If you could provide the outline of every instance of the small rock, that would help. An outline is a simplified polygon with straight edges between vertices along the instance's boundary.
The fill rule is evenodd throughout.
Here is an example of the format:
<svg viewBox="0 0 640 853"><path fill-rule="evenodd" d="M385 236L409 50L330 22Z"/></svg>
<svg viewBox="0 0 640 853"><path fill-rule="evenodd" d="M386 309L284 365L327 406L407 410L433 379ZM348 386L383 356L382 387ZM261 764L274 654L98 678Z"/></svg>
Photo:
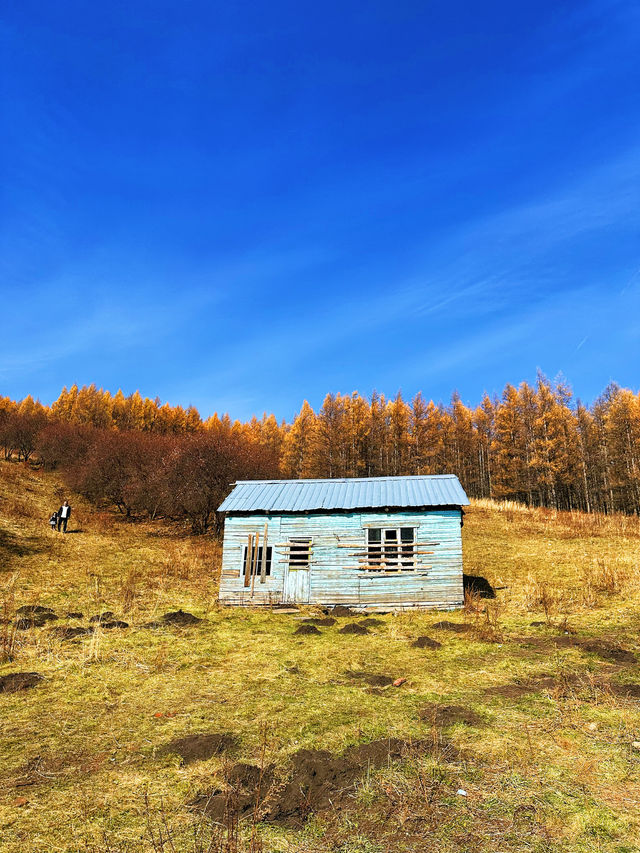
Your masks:
<svg viewBox="0 0 640 853"><path fill-rule="evenodd" d="M403 677L401 677L393 681L393 686L395 687L399 687L403 684L406 683L407 679Z"/></svg>
<svg viewBox="0 0 640 853"><path fill-rule="evenodd" d="M457 794L460 796L466 797L467 796L467 792L463 789L461 788L457 790Z"/></svg>

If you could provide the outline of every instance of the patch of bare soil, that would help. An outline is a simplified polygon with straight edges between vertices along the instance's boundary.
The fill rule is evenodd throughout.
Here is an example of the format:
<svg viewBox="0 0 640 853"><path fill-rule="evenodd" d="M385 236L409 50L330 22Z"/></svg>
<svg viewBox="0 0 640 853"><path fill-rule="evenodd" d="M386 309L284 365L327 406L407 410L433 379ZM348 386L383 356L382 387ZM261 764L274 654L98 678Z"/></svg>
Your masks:
<svg viewBox="0 0 640 853"><path fill-rule="evenodd" d="M384 626L386 623L382 620L374 618L366 618L357 623L361 626L367 627L371 627Z"/></svg>
<svg viewBox="0 0 640 853"><path fill-rule="evenodd" d="M108 630L118 628L128 628L129 624L121 620L110 620L108 621L102 621L99 623L101 628Z"/></svg>
<svg viewBox="0 0 640 853"><path fill-rule="evenodd" d="M602 679L594 679L588 676L568 672L558 676L545 674L519 682L508 683L487 688L484 692L487 695L492 695L510 699L518 699L535 693L546 692L557 698L580 692L586 690L592 693L595 687L603 688L604 684ZM607 688L614 692L614 688Z"/></svg>
<svg viewBox="0 0 640 853"><path fill-rule="evenodd" d="M307 624L322 627L330 627L336 624L336 619L329 617L313 617L302 620L303 624Z"/></svg>
<svg viewBox="0 0 640 853"><path fill-rule="evenodd" d="M184 765L197 761L207 760L216 755L228 752L233 752L238 746L238 740L234 735L227 733L198 733L175 739L160 747L157 751L157 755L175 754L181 757Z"/></svg>
<svg viewBox="0 0 640 853"><path fill-rule="evenodd" d="M393 684L394 678L390 676L381 674L369 673L365 671L358 671L349 670L345 671L345 676L346 676L353 681L361 681L372 687L383 687Z"/></svg>
<svg viewBox="0 0 640 853"><path fill-rule="evenodd" d="M422 708L419 713L420 717L423 721L440 728L452 725L458 723L471 726L484 726L484 719L474 711L463 706L457 705L441 705L437 703L430 703Z"/></svg>
<svg viewBox="0 0 640 853"><path fill-rule="evenodd" d="M66 613L66 617L70 619L82 619L83 617L83 613L78 611L70 611Z"/></svg>
<svg viewBox="0 0 640 853"><path fill-rule="evenodd" d="M109 751L90 754L60 754L38 755L30 757L18 771L17 775L12 777L10 783L14 788L22 788L43 785L50 785L63 780L73 780L76 784L80 776L87 776L99 771L109 761L110 755Z"/></svg>
<svg viewBox="0 0 640 853"><path fill-rule="evenodd" d="M456 633L462 633L470 631L472 626L462 623L455 623L445 620L434 624L432 628L439 630L444 630Z"/></svg>
<svg viewBox="0 0 640 853"><path fill-rule="evenodd" d="M559 648L577 648L589 653L593 653L606 660L624 664L635 664L637 659L634 653L623 648L617 643L604 640L594 640L581 638L572 633L565 633L560 636L536 637L530 636L512 637L512 642L542 650L547 650L554 647Z"/></svg>
<svg viewBox="0 0 640 853"><path fill-rule="evenodd" d="M614 695L627 698L640 698L640 684L612 684L608 687Z"/></svg>
<svg viewBox="0 0 640 853"><path fill-rule="evenodd" d="M321 633L315 625L307 624L303 624L298 627L293 633L296 635L320 635Z"/></svg>
<svg viewBox="0 0 640 853"><path fill-rule="evenodd" d="M351 803L357 782L370 769L377 769L416 752L432 751L441 748L443 757L447 754L448 745L440 747L421 742L412 744L396 739L386 739L349 748L340 756L325 750L300 750L291 757L287 780L279 785L275 782L272 765L262 770L252 765L240 764L231 769L226 779L226 789L218 788L197 798L188 805L219 821L235 811L239 818L251 811L260 820L293 828L300 828L311 814L328 811L336 813Z"/></svg>
<svg viewBox="0 0 640 853"><path fill-rule="evenodd" d="M16 612L18 618L16 619L15 626L17 630L27 630L34 627L42 627L49 621L54 621L58 619L57 614L50 608L37 605L25 605L18 608Z"/></svg>
<svg viewBox="0 0 640 853"><path fill-rule="evenodd" d="M412 644L413 647L430 649L434 649L441 648L442 644L438 642L427 636L419 636Z"/></svg>
<svg viewBox="0 0 640 853"><path fill-rule="evenodd" d="M34 687L41 682L44 678L41 674L34 672L19 672L0 676L0 693L13 693L22 690Z"/></svg>
<svg viewBox="0 0 640 853"><path fill-rule="evenodd" d="M618 645L599 642L585 642L581 646L584 650L598 655L599 657L619 663L630 663L632 664L636 662L636 656L630 651L624 649Z"/></svg>
<svg viewBox="0 0 640 853"><path fill-rule="evenodd" d="M342 628L337 632L341 634L347 634L364 635L370 633L368 629L359 623L349 623Z"/></svg>

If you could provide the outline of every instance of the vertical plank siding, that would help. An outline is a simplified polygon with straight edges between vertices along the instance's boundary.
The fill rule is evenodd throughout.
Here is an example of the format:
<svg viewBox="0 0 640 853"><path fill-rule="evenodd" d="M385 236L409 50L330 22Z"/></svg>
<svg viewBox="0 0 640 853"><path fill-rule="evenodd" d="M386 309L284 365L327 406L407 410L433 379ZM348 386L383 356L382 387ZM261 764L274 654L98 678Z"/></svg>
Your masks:
<svg viewBox="0 0 640 853"><path fill-rule="evenodd" d="M286 590L307 587L287 581L288 571L309 571L308 604L348 604L369 607L413 607L450 608L461 606L463 602L461 512L459 508L422 511L383 512L371 511L265 515L256 513L249 516L228 515L225 524L221 579L219 596L221 603L232 605L271 605L283 602ZM366 551L367 526L385 527L415 527L416 570L385 573L360 568L356 551ZM273 548L270 574L252 590L244 587L243 550L250 536L259 533L263 536L266 524L268 546ZM310 566L308 570L289 568L286 542L295 536L312 538Z"/></svg>

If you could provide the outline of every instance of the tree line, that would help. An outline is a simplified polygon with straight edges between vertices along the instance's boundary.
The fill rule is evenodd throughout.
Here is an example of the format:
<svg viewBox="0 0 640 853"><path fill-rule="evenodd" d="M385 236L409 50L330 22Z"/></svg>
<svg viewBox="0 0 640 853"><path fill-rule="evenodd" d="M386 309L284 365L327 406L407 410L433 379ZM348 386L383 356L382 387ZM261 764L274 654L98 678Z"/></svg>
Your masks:
<svg viewBox="0 0 640 853"><path fill-rule="evenodd" d="M390 400L374 392L371 396L328 394L317 413L306 401L291 423L279 422L270 414L244 423L215 415L204 420L193 406L185 409L135 395L111 394L93 386L66 389L49 408L28 397L19 403L0 397L0 443L7 458L36 459L47 467L62 469L70 486L96 501L110 501L126 514L188 518L196 531L216 524L215 509L235 479L268 478L319 478L456 473L470 496L517 500L531 505L590 511L640 513L640 395L611 383L591 406L573 401L571 389L562 381L552 382L540 374L535 384L507 385L500 397L485 395L479 405L469 408L455 393L448 405L427 401L421 393L406 402L400 393Z"/></svg>

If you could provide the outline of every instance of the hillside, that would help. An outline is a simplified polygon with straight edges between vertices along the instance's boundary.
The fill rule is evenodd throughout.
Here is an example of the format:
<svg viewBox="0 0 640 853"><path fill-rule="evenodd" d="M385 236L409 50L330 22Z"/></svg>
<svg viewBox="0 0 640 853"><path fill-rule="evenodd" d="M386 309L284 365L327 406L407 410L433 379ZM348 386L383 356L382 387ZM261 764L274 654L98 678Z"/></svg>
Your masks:
<svg viewBox="0 0 640 853"><path fill-rule="evenodd" d="M362 853L389 851L635 851L640 833L640 748L640 678L636 661L640 651L640 524L637 518L590 516L478 501L468 510L463 531L466 573L486 578L498 592L495 600L470 597L464 612L378 614L362 636L339 631L363 620L346 617L318 627L319 634L294 634L303 617L323 617L316 611L293 613L220 610L216 603L219 544L211 537L191 537L171 525L130 522L69 496L75 511L66 537L49 531L47 518L65 496L55 475L0 461L0 676L31 671L44 676L32 688L0 693L0 849L5 853L160 851L288 851ZM199 618L191 624L171 624L162 617L180 609ZM59 618L15 613L22 606L49 608ZM254 809L257 788L265 802ZM102 623L88 620L109 610Z"/></svg>

